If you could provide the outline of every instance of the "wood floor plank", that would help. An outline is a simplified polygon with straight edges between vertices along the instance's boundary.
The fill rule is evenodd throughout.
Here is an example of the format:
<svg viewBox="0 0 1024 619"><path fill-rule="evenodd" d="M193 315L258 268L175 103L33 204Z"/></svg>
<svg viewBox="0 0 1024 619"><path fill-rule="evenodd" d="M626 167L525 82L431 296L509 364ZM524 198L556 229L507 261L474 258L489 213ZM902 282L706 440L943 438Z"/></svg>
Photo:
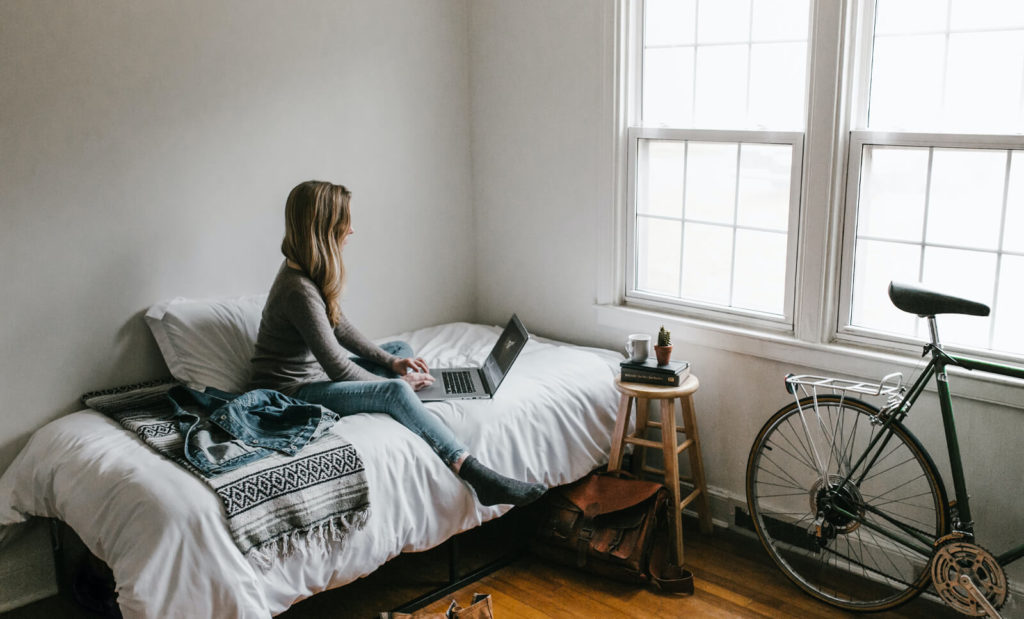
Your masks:
<svg viewBox="0 0 1024 619"><path fill-rule="evenodd" d="M721 586L712 581L701 578L695 578L695 590L703 593L707 595L714 596L737 606L745 608L750 608L755 602L749 597L726 587Z"/></svg>
<svg viewBox="0 0 1024 619"><path fill-rule="evenodd" d="M651 587L629 585L597 577L572 568L547 563L530 555L465 589L490 592L494 600L496 617L628 617L638 619L679 616L758 619L832 619L858 616L823 604L802 592L779 571L754 538L728 531L717 531L712 535L702 535L697 531L687 529L687 562L695 577L695 593L691 597L661 593ZM875 619L945 619L957 616L952 611L924 599L919 599L898 610L872 615Z"/></svg>

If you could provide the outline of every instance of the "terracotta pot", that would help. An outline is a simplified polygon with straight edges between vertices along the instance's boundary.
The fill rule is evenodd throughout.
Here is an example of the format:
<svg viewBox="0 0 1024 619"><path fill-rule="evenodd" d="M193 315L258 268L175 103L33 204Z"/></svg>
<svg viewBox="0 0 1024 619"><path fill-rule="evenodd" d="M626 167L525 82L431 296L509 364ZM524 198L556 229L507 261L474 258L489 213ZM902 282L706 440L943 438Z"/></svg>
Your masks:
<svg viewBox="0 0 1024 619"><path fill-rule="evenodd" d="M656 346L654 348L658 364L659 365L667 365L671 358L672 346Z"/></svg>

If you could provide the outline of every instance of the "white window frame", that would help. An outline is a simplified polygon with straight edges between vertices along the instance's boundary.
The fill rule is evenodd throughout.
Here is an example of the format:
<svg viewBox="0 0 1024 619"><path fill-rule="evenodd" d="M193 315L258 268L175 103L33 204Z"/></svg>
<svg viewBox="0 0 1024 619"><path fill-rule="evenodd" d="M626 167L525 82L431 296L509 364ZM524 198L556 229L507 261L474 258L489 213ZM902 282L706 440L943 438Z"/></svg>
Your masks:
<svg viewBox="0 0 1024 619"><path fill-rule="evenodd" d="M858 0L856 15L856 44L854 48L856 67L852 74L854 93L849 103L854 112L847 142L847 183L845 200L840 204L843 216L843 225L839 243L841 250L839 270L837 274L838 290L836 321L834 325L834 339L838 342L888 351L910 352L920 350L920 339L876 331L851 324L852 317L854 256L857 237L857 218L860 198L862 151L867 145L975 149L1024 150L1024 136L1012 134L935 133L916 131L880 131L865 128L868 117L875 0ZM948 349L994 360L1022 363L1024 356L985 349L947 345ZM998 258L1003 252L1001 246L996 252ZM1004 195L1003 213L1004 219L1006 206Z"/></svg>
<svg viewBox="0 0 1024 619"><path fill-rule="evenodd" d="M868 146L901 146L925 148L960 149L989 149L1003 151L1024 151L1024 136L1000 135L887 132L858 130L852 131L849 147L849 182L847 190L842 247L842 263L838 321L836 327L837 340L858 344L909 351L919 348L920 340L888 333L884 333L850 324L852 312L854 257L857 238L857 214L860 197L860 178L863 147ZM949 345L945 347L993 359L1021 362L1022 356L993 350ZM978 250L972 247L956 247L922 241L917 242L903 241L898 242L923 247L944 247L991 252L997 256L997 283L999 259L1005 252L1001 246L993 250ZM1002 220L1006 215L1006 198L1004 194L1002 209Z"/></svg>
<svg viewBox="0 0 1024 619"><path fill-rule="evenodd" d="M896 368L909 376L920 366L920 341L909 344L847 337L839 333L841 286L849 280L841 280L844 231L848 221L847 196L852 117L867 95L864 85L853 76L866 76L860 68L870 61L870 50L854 43L865 15L866 0L813 0L808 51L807 121L804 134L801 196L793 326L789 333L724 321L718 311L714 320L626 300L628 201L628 128L638 113L636 95L640 64L636 42L641 26L637 0L615 0L607 5L606 19L607 117L612 147L608 153L609 191L613 197L599 226L602 259L595 267L597 293L594 308L597 324L624 333L640 331L655 332L663 325L670 329L676 342L766 359L798 367L863 378L880 377ZM950 369L959 376L958 396L1024 410L1017 384L1009 379Z"/></svg>
<svg viewBox="0 0 1024 619"><path fill-rule="evenodd" d="M800 208L800 189L804 132L739 131L735 130L678 129L658 127L634 127L628 128L628 165L627 194L629 198L626 226L626 257L625 302L667 311L677 311L708 319L716 319L753 325L772 330L792 331L795 296L795 280ZM639 163L638 151L640 141L646 139L687 142L716 142L734 144L780 144L790 146L792 150L790 173L790 200L787 224L787 254L783 314L778 315L657 294L637 289L637 199L638 195L637 178ZM735 222L719 225L732 230L735 239L736 231L748 228ZM683 212L682 222L687 221Z"/></svg>
<svg viewBox="0 0 1024 619"><path fill-rule="evenodd" d="M619 9L620 65L627 69L618 81L621 90L616 103L623 123L626 183L626 196L622 223L625 239L622 259L618 262L622 275L618 278L622 283L618 299L621 304L721 323L741 325L767 331L793 333L797 303L798 259L800 246L801 206L805 192L803 184L805 131L783 131L728 129L685 129L645 126L641 124L644 27L643 0L626 0ZM757 311L655 294L636 289L636 239L638 142L642 139L654 139L709 142L779 144L791 145L793 154L790 178L790 201L787 232L787 252L783 312L781 316ZM812 42L809 36L804 108L806 112L811 89ZM808 19L813 33L815 8L812 1L812 14ZM731 226L733 232L744 227L734 222Z"/></svg>

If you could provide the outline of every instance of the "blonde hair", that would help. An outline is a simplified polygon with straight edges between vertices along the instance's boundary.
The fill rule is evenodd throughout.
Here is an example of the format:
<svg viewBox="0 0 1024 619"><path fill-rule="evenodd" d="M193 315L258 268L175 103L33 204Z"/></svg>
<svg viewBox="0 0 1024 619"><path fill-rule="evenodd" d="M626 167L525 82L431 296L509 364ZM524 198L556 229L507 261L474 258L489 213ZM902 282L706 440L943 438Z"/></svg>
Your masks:
<svg viewBox="0 0 1024 619"><path fill-rule="evenodd" d="M336 327L341 317L339 298L344 284L345 272L342 256L342 243L351 225L350 205L351 193L343 186L321 181L306 181L293 188L287 199L285 210L285 235L280 248L285 257L300 266L305 273L318 287L326 304L331 325Z"/></svg>

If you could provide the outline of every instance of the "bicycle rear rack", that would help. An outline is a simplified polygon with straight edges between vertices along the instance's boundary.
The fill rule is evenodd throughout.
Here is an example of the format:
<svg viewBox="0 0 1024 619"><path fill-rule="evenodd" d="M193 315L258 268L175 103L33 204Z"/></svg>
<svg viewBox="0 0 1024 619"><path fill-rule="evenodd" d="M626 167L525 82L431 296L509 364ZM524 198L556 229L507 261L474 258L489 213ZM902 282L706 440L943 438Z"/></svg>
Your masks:
<svg viewBox="0 0 1024 619"><path fill-rule="evenodd" d="M849 380L833 377L826 377L807 374L803 375L786 375L787 390L797 396L800 390L806 396L816 396L819 389L828 389L831 393L850 392L873 396L887 396L899 392L903 385L903 378L902 373L897 372L885 376L877 383Z"/></svg>
<svg viewBox="0 0 1024 619"><path fill-rule="evenodd" d="M895 372L885 376L877 383L806 374L800 375L786 375L786 388L796 399L798 403L803 397L809 397L813 399L815 409L817 409L817 399L822 392L833 394L845 398L847 393L853 393L870 396L885 397L887 402L882 408L883 412L897 405L901 399L904 392L902 372Z"/></svg>
<svg viewBox="0 0 1024 619"><path fill-rule="evenodd" d="M871 423L880 423L900 402L903 392L903 373L896 372L885 376L876 383L813 375L786 375L786 389L794 395L806 437L823 484L829 484L831 478L814 441L811 437L811 432L805 412L811 411L823 435L831 441L834 430L822 417L819 405L819 397L826 394L838 397L840 408L849 393L871 396L885 396L886 402L879 411L879 415L872 418ZM830 450L829 461L832 461L834 446Z"/></svg>

